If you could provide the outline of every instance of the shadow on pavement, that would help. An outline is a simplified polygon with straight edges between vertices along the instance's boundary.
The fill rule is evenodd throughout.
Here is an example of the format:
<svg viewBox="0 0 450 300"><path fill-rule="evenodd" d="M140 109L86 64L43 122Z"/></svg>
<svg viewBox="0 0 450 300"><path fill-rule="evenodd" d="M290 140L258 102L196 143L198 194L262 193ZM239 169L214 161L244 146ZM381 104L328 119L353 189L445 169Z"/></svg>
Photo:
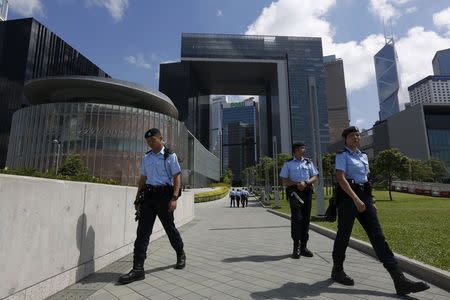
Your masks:
<svg viewBox="0 0 450 300"><path fill-rule="evenodd" d="M312 297L319 296L323 293L354 295L371 296L395 298L398 297L393 293L389 293L372 290L360 289L339 288L331 287L329 286L334 282L330 279L329 279L312 284L288 282L279 288L265 291L251 293L251 298L260 299L274 299L272 298L290 300L299 299L307 297ZM411 297L403 297L403 299L416 299Z"/></svg>
<svg viewBox="0 0 450 300"><path fill-rule="evenodd" d="M271 256L267 255L255 255L243 257L239 257L229 258L222 260L222 262L232 263L237 262L247 261L252 262L260 262L277 261L285 259L290 257L292 255L288 254L284 254L286 255Z"/></svg>

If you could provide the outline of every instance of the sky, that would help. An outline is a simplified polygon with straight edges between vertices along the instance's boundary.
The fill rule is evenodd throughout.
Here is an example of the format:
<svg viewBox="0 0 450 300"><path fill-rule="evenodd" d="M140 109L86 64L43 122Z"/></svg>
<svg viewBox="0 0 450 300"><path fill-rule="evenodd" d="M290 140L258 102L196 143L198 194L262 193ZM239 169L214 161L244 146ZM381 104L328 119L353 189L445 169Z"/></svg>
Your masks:
<svg viewBox="0 0 450 300"><path fill-rule="evenodd" d="M384 33L394 36L398 58L401 87L399 95L401 106L409 100L407 87L426 76L433 74L432 59L436 51L450 48L450 0L280 0L276 1L260 0L24 0L10 0L8 20L32 16L45 25L113 77L138 83L158 90L159 63L180 61L181 32L307 36L322 37L324 55L334 54L343 60L349 106L350 122L362 128L370 128L378 118L379 106L373 57L385 44Z"/></svg>

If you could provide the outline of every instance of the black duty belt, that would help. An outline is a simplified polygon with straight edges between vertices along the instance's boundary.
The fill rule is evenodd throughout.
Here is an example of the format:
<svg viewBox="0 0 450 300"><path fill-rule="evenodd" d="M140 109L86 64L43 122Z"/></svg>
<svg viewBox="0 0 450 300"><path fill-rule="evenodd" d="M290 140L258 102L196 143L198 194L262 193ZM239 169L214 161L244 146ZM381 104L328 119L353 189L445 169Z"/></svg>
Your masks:
<svg viewBox="0 0 450 300"><path fill-rule="evenodd" d="M169 185L151 185L147 184L146 187L149 192L157 193L161 193L172 192L173 188L173 186Z"/></svg>
<svg viewBox="0 0 450 300"><path fill-rule="evenodd" d="M369 192L371 192L371 187L369 182L361 183L356 183L356 181L352 179L347 179L349 178L345 179L348 181L351 187L354 191Z"/></svg>

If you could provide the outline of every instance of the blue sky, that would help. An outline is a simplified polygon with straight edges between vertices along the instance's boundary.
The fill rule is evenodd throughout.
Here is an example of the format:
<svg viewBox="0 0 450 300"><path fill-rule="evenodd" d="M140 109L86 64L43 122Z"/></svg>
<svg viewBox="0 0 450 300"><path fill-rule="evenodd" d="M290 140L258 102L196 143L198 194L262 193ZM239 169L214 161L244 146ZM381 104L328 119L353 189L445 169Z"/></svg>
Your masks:
<svg viewBox="0 0 450 300"><path fill-rule="evenodd" d="M334 54L344 59L345 74L350 108L351 123L368 129L378 118L378 99L374 75L373 56L382 46L384 41L382 19L389 20L387 30L395 35L403 89L400 95L402 103L408 101L407 86L432 73L431 60L436 50L450 48L450 1L446 0L282 0L276 1L258 0L63 0L10 0L9 19L33 16L114 77L139 83L154 89L158 89L158 71L160 63L180 60L181 32L291 35L323 37L324 54Z"/></svg>

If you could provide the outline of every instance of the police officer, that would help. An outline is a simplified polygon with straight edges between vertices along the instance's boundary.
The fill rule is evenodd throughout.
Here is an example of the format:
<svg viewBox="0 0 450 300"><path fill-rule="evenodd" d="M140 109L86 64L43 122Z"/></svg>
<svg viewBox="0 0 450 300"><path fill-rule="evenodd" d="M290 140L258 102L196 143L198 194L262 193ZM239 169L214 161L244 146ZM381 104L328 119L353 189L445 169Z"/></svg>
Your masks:
<svg viewBox="0 0 450 300"><path fill-rule="evenodd" d="M318 173L312 161L304 156L306 149L304 143L295 143L293 146L294 157L283 165L282 169L279 175L282 179L283 183L286 187L286 194L290 202L291 214L291 236L294 243L292 257L294 259L299 259L301 255L308 257L313 257L313 253L307 248L307 244L309 237L308 233L309 229L311 209L312 191L313 193L312 185L318 178Z"/></svg>
<svg viewBox="0 0 450 300"><path fill-rule="evenodd" d="M358 149L360 142L360 134L358 128L352 126L343 130L342 137L344 138L345 148L341 151L337 153L335 161L336 165L337 191L338 229L333 248L333 267L331 275L332 279L337 282L346 285L354 285L354 281L343 271L343 263L345 259L345 253L350 237L355 218L356 217L366 232L378 258L390 274L394 282L395 288L398 295L404 295L410 293L422 291L430 288L425 282L414 282L406 278L399 268L392 252L384 237L377 215L377 210L372 198L371 188L368 181L369 168L369 164L367 155Z"/></svg>
<svg viewBox="0 0 450 300"><path fill-rule="evenodd" d="M232 190L230 192L230 208L235 206L235 202L236 192L233 187Z"/></svg>
<svg viewBox="0 0 450 300"><path fill-rule="evenodd" d="M144 155L140 170L141 173L136 200L142 191L144 194L144 200L141 207L141 216L138 221L137 236L134 245L133 269L127 274L120 276L119 283L126 284L137 280L141 280L145 278L144 267L144 262L146 258L146 253L156 216L159 218L177 255L176 269L184 269L186 258L183 248L183 242L179 233L175 226L173 213L177 206L177 201L181 183L181 169L176 154L164 147L163 142L163 138L160 132L157 128L152 128L145 133L145 138L151 150Z"/></svg>

